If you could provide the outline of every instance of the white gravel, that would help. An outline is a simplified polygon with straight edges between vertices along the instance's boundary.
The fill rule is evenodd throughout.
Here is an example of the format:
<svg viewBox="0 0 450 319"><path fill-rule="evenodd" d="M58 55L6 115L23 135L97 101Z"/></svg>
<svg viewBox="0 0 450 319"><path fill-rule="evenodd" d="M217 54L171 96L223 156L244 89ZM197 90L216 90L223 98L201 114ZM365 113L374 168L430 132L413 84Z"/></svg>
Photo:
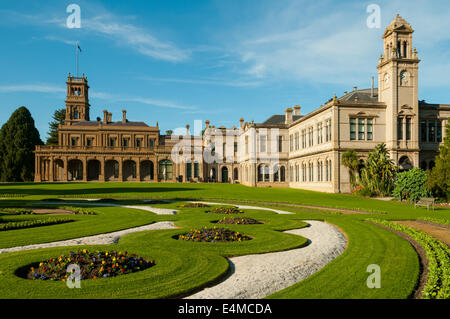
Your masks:
<svg viewBox="0 0 450 319"><path fill-rule="evenodd" d="M237 207L241 209L250 209L263 210L272 211L278 214L296 214L291 212L280 210L270 208L254 206L243 205L233 204L217 203L211 202L195 201L191 203L201 203L211 205L226 205L233 206Z"/></svg>
<svg viewBox="0 0 450 319"><path fill-rule="evenodd" d="M172 215L176 214L178 210L174 209L170 209L158 208L146 205L147 206L141 205L143 206L137 205L122 205L110 203L88 203L66 202L53 202L46 202L44 203L38 203L41 204L68 205L89 206L117 207L122 207L127 208L138 209L147 211L160 215ZM86 201L97 201L94 199L86 199Z"/></svg>
<svg viewBox="0 0 450 319"><path fill-rule="evenodd" d="M91 236L84 237L73 239L61 241L40 244L36 244L24 246L20 246L9 248L0 249L0 253L5 253L19 251L53 247L69 246L82 245L103 245L117 243L120 238L126 235L131 233L151 230L170 229L176 228L173 222L169 221L164 221L147 225L136 227L114 232Z"/></svg>
<svg viewBox="0 0 450 319"><path fill-rule="evenodd" d="M308 238L311 242L308 246L287 251L234 257L229 259L231 266L232 274L220 283L210 288L206 288L186 298L193 299L256 299L263 298L303 280L319 270L342 253L348 244L346 238L335 226L319 221L305 221L312 226L285 232L298 235Z"/></svg>

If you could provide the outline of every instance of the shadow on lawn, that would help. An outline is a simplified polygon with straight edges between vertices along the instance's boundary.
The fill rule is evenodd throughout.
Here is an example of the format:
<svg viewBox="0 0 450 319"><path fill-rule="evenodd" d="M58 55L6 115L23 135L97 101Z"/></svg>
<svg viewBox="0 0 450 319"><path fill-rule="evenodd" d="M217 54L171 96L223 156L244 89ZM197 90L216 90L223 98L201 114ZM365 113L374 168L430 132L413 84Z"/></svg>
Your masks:
<svg viewBox="0 0 450 319"><path fill-rule="evenodd" d="M181 187L124 187L98 188L94 187L84 188L62 189L55 189L39 188L35 187L37 188L27 189L14 188L2 189L0 187L0 193L5 194L15 194L38 195L79 195L112 194L147 193L170 192L193 191L200 189Z"/></svg>

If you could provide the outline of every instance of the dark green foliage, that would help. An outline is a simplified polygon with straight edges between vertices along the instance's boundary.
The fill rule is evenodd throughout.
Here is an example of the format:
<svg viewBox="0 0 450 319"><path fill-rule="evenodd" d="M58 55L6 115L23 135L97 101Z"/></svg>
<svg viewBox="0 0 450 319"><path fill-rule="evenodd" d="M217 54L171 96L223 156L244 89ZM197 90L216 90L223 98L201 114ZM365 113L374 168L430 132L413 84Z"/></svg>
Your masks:
<svg viewBox="0 0 450 319"><path fill-rule="evenodd" d="M39 145L43 144L40 138L38 130L35 128L35 124L30 112L26 107L23 106L15 110L7 122L2 127L0 131L0 180L3 182L9 182L32 181L34 177L35 162L34 155L35 145Z"/></svg>
<svg viewBox="0 0 450 319"><path fill-rule="evenodd" d="M52 115L53 120L49 124L49 128L48 137L46 143L48 145L58 145L58 128L59 124L64 124L65 116L65 109L63 108L64 109L59 109L55 110L53 116Z"/></svg>
<svg viewBox="0 0 450 319"><path fill-rule="evenodd" d="M384 143L377 145L374 151L369 152L368 158L365 162L365 164L361 171L361 187L366 189L371 194L377 196L389 196L392 190L397 170L393 162L389 157L389 154Z"/></svg>
<svg viewBox="0 0 450 319"><path fill-rule="evenodd" d="M443 144L440 148L439 153L435 160L435 167L433 167L427 182L427 187L432 191L435 196L445 199L448 201L450 200L450 122L446 128L446 136Z"/></svg>
<svg viewBox="0 0 450 319"><path fill-rule="evenodd" d="M45 219L37 219L26 221L20 221L6 222L0 221L0 231L6 231L10 230L28 228L35 227L52 225L65 223L73 221L73 220L66 218L49 218Z"/></svg>
<svg viewBox="0 0 450 319"><path fill-rule="evenodd" d="M350 181L352 187L353 189L356 185L356 174L360 163L358 157L358 156L355 150L347 150L342 156L342 164L349 169Z"/></svg>
<svg viewBox="0 0 450 319"><path fill-rule="evenodd" d="M426 189L425 185L427 180L427 175L424 171L419 168L413 168L411 170L399 173L397 179L394 184L393 196L399 200L408 200L412 202L416 201L422 197L430 197L430 192Z"/></svg>

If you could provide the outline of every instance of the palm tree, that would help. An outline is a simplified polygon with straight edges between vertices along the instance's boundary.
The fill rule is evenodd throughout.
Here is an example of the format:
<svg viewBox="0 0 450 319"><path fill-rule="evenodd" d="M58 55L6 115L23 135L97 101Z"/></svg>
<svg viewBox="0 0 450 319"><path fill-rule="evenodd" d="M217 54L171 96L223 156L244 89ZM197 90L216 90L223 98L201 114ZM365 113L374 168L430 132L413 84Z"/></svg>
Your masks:
<svg viewBox="0 0 450 319"><path fill-rule="evenodd" d="M360 163L358 157L358 156L355 150L347 150L342 156L342 164L346 167L348 168L350 177L350 182L353 189L356 185L356 176L355 176L358 170Z"/></svg>
<svg viewBox="0 0 450 319"><path fill-rule="evenodd" d="M363 187L369 190L372 194L380 196L387 196L391 193L396 175L397 169L393 162L389 157L389 154L384 143L376 146L375 150L369 153L368 158L365 163L365 167L361 171L361 183Z"/></svg>

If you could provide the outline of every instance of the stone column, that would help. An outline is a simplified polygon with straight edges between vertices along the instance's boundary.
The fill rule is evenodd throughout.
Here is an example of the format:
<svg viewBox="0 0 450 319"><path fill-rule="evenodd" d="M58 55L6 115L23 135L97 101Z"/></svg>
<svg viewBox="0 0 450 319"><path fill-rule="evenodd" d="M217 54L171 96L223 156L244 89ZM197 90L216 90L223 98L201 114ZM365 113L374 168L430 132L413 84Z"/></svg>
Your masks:
<svg viewBox="0 0 450 319"><path fill-rule="evenodd" d="M123 160L121 157L118 162L119 162L119 175L118 180L121 182L123 182Z"/></svg>
<svg viewBox="0 0 450 319"><path fill-rule="evenodd" d="M65 156L63 161L64 165L63 170L63 181L66 182L68 181L68 161L67 156Z"/></svg>
<svg viewBox="0 0 450 319"><path fill-rule="evenodd" d="M446 126L448 122L448 119L444 119L441 121L442 125L442 142L443 142L445 137L447 136L446 131Z"/></svg>
<svg viewBox="0 0 450 319"><path fill-rule="evenodd" d="M83 168L83 182L86 182L87 180L87 158L83 158L82 162Z"/></svg>
<svg viewBox="0 0 450 319"><path fill-rule="evenodd" d="M136 162L136 181L140 182L141 181L140 166L140 158L138 158Z"/></svg>
<svg viewBox="0 0 450 319"><path fill-rule="evenodd" d="M40 161L41 161L39 156L36 156L35 159L35 182L41 182L41 178Z"/></svg>
<svg viewBox="0 0 450 319"><path fill-rule="evenodd" d="M105 182L105 159L103 156L100 161L100 168L99 181L101 182Z"/></svg>
<svg viewBox="0 0 450 319"><path fill-rule="evenodd" d="M54 159L52 156L50 159L49 167L50 165L49 176L49 181L53 182L54 180Z"/></svg>
<svg viewBox="0 0 450 319"><path fill-rule="evenodd" d="M154 160L154 164L153 168L154 172L153 178L154 176L154 181L158 182L159 181L158 172L158 168L159 162L158 164L158 159L156 156Z"/></svg>

